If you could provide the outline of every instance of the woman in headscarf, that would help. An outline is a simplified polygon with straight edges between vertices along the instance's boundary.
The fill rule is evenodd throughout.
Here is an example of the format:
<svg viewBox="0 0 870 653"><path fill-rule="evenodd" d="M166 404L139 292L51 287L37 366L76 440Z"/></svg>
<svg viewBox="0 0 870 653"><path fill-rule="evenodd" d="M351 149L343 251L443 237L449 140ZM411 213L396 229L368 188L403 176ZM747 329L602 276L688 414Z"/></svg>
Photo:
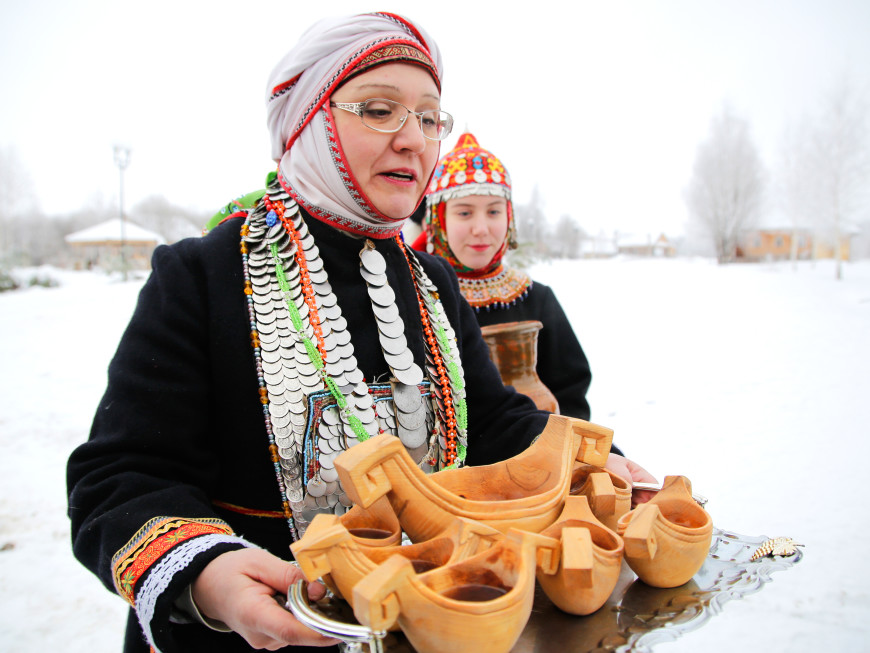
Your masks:
<svg viewBox="0 0 870 653"><path fill-rule="evenodd" d="M427 192L422 235L414 242L414 247L445 258L457 273L461 292L475 311L480 326L535 320L544 324L538 335L537 374L557 399L560 414L589 420L590 411L586 396L591 380L591 372L586 356L556 296L548 286L534 281L523 271L506 265L504 257L508 249L517 247L516 228L511 197L511 179L502 162L489 151L483 148L471 133L460 135L455 147L439 161Z"/></svg>
<svg viewBox="0 0 870 653"><path fill-rule="evenodd" d="M107 389L97 411L89 441L72 453L68 470L74 550L79 559L132 605L125 651L228 651L332 644L301 625L272 598L302 575L283 558L317 512L341 514L350 504L337 479L333 460L343 449L382 431L395 434L424 471L497 461L518 454L543 430L548 416L500 382L470 308L461 296L450 266L440 258L414 254L398 237L404 220L419 204L453 120L440 108L441 58L433 41L417 26L398 16L381 13L321 21L311 28L273 71L267 87L268 123L278 170L253 208L222 222L203 237L156 249L152 273L110 368ZM614 454L608 465L626 476L642 473Z"/></svg>

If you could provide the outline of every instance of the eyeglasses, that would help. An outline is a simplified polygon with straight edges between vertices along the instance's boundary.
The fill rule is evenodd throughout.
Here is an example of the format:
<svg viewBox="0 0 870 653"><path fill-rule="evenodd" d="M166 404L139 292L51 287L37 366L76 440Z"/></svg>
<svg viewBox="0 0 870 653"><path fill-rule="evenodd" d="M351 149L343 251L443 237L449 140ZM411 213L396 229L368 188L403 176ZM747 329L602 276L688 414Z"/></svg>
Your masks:
<svg viewBox="0 0 870 653"><path fill-rule="evenodd" d="M449 135L453 127L453 118L449 113L439 110L430 110L419 112L412 111L400 103L392 100L379 98L372 98L363 102L355 103L344 103L330 102L330 106L356 114L361 118L363 124L373 130L386 133L394 133L400 130L406 122L408 115L414 114L417 118L424 137L434 141L441 141ZM406 110L403 113L400 108Z"/></svg>

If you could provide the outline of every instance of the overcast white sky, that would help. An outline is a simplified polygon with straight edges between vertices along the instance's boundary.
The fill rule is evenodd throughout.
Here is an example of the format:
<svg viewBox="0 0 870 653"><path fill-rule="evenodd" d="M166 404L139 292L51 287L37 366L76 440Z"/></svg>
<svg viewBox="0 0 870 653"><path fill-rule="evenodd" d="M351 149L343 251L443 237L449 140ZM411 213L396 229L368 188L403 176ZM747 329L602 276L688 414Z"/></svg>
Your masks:
<svg viewBox="0 0 870 653"><path fill-rule="evenodd" d="M680 233L687 218L682 198L697 144L705 137L710 119L726 99L750 124L766 164L773 165L783 129L817 108L825 94L846 75L856 87L870 88L870 2L863 0L613 0L558 2L349 2L154 0L145 4L112 0L2 0L0 11L0 146L14 148L35 184L40 208L51 214L75 210L98 195L108 202L117 202L118 173L112 162L112 144L120 140L134 149L126 177L127 206L151 194L162 194L175 204L211 212L237 195L259 187L271 167L263 104L266 78L272 67L305 28L320 17L381 9L403 13L423 25L443 49L446 69L442 105L457 118L457 136L466 126L505 163L513 177L516 202L526 202L537 183L552 223L564 212L572 215L588 230ZM452 135L441 152L454 145Z"/></svg>

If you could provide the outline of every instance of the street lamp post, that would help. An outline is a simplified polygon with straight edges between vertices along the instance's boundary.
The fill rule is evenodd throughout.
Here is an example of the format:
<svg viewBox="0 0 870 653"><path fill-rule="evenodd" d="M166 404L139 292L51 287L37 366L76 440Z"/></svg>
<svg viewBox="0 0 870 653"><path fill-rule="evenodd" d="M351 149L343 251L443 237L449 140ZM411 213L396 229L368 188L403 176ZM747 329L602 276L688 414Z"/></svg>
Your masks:
<svg viewBox="0 0 870 653"><path fill-rule="evenodd" d="M120 227L120 251L122 274L123 280L127 282L127 265L125 253L125 231L124 208L124 172L129 164L131 151L129 147L121 145L113 145L114 161L119 170L120 186L119 205Z"/></svg>

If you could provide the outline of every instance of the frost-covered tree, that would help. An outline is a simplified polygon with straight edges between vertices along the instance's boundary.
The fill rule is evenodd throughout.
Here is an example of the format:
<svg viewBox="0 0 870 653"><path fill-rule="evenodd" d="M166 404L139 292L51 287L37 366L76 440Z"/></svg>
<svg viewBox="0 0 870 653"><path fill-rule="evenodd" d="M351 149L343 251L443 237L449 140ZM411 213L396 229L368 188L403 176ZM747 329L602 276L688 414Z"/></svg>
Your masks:
<svg viewBox="0 0 870 653"><path fill-rule="evenodd" d="M571 216L567 214L563 214L556 223L551 240L550 251L555 255L562 258L578 258L580 254L580 249L582 241L586 235L579 223Z"/></svg>
<svg viewBox="0 0 870 653"><path fill-rule="evenodd" d="M18 227L21 220L30 214L31 222L37 206L32 180L25 168L15 148L11 146L0 146L0 263L10 264L22 261L25 247L22 239L24 235Z"/></svg>
<svg viewBox="0 0 870 653"><path fill-rule="evenodd" d="M129 215L131 220L140 226L151 230L161 235L169 243L175 242L183 238L196 236L200 235L206 222L210 216L206 214L188 210L170 203L168 199L161 195L151 195L138 203L131 209Z"/></svg>
<svg viewBox="0 0 870 653"><path fill-rule="evenodd" d="M843 277L839 247L845 233L857 231L870 217L870 124L867 117L869 97L856 91L843 79L826 96L820 112L805 118L785 134L777 174L777 191L780 206L796 229L812 230L816 246L823 241L831 244L835 254L837 279ZM859 254L860 247L852 251L853 255Z"/></svg>
<svg viewBox="0 0 870 653"><path fill-rule="evenodd" d="M514 202L514 208L518 234L518 239L521 246L526 245L537 254L545 254L547 250L546 244L548 227L546 216L543 207L543 199L536 184L533 188L531 198L527 204L519 205Z"/></svg>
<svg viewBox="0 0 870 653"><path fill-rule="evenodd" d="M819 201L817 218L823 234L827 232L834 247L837 280L842 278L842 258L840 250L841 238L847 228L854 228L870 213L870 124L867 117L868 103L866 95L857 94L846 81L842 81L828 96L816 126L811 144L815 178L814 185Z"/></svg>
<svg viewBox="0 0 870 653"><path fill-rule="evenodd" d="M812 139L811 125L805 120L797 125L787 128L782 137L774 178L774 191L777 206L792 229L790 259L794 262L797 258L801 232L807 232L812 229L818 209L819 200L815 185L814 165L811 145Z"/></svg>
<svg viewBox="0 0 870 653"><path fill-rule="evenodd" d="M707 234L715 248L717 259L721 264L734 258L740 232L754 225L761 208L765 182L765 172L757 149L752 140L748 121L736 115L726 104L719 115L713 118L707 138L698 146L692 174L685 198L691 220Z"/></svg>

